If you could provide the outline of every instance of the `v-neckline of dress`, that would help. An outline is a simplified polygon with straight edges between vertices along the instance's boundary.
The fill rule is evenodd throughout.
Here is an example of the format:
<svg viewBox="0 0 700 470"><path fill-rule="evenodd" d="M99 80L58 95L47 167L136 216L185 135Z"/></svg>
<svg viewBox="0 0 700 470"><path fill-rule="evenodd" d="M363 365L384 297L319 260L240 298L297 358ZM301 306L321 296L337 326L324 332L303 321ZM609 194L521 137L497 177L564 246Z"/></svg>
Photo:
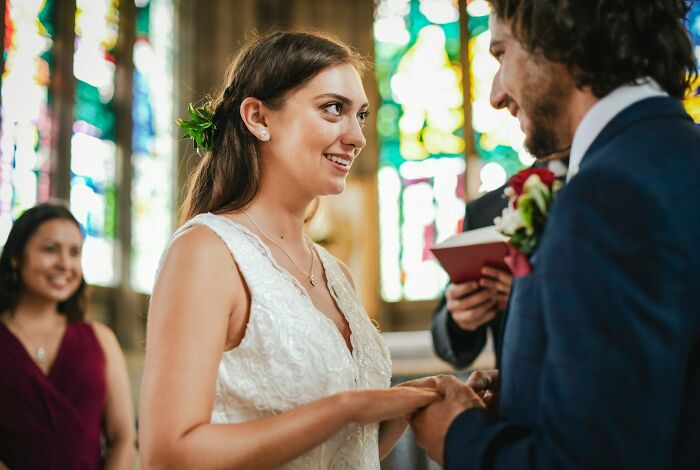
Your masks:
<svg viewBox="0 0 700 470"><path fill-rule="evenodd" d="M349 347L342 333L330 317L321 311L314 303L307 289L285 268L280 265L272 254L268 245L263 242L261 238L247 227L223 215L215 214L211 213L216 217L222 218L230 224L255 240L263 249L267 257L278 271L297 287L316 314L321 317L326 324L334 330L350 358L354 361L355 357L356 346L354 342L353 327L349 317L341 305L328 276L328 271L326 263L320 253L316 248L314 243L309 244L318 258L323 268L322 275L325 281L329 293L338 310L347 323L350 331L349 339L350 347Z"/></svg>
<svg viewBox="0 0 700 470"><path fill-rule="evenodd" d="M56 369L56 367L63 355L63 352L70 325L70 323L66 318L66 323L64 331L60 340L56 354L52 363L45 373L34 359L30 352L24 344L6 324L4 321L0 321L0 323L7 333L10 338L15 342L17 347L21 350L26 360L28 360L34 368L37 373L51 382L53 377L53 373Z"/></svg>

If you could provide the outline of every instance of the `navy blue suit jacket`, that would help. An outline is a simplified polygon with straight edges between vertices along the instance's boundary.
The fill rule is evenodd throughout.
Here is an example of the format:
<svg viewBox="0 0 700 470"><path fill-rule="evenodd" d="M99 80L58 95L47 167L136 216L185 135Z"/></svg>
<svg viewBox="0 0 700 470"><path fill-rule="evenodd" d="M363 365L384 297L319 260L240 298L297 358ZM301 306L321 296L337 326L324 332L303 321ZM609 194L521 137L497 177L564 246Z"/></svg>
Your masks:
<svg viewBox="0 0 700 470"><path fill-rule="evenodd" d="M532 258L533 274L515 280L504 328L501 369L501 416L492 418L477 408L464 412L450 425L445 443L444 457L446 469L488 468L503 469L700 469L700 129L692 122L677 99L650 98L630 106L611 121L598 136L582 160L579 173L558 193L538 249Z"/></svg>

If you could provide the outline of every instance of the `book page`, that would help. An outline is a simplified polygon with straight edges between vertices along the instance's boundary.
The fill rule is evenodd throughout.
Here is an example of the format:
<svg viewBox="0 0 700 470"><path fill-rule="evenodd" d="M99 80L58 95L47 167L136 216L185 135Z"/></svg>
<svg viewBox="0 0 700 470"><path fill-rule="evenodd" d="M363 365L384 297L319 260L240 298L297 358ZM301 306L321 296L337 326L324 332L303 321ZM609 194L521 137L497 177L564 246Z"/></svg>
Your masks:
<svg viewBox="0 0 700 470"><path fill-rule="evenodd" d="M451 237L438 244L434 245L435 249L463 246L474 245L486 243L503 242L507 241L507 237L503 236L494 225L464 232Z"/></svg>

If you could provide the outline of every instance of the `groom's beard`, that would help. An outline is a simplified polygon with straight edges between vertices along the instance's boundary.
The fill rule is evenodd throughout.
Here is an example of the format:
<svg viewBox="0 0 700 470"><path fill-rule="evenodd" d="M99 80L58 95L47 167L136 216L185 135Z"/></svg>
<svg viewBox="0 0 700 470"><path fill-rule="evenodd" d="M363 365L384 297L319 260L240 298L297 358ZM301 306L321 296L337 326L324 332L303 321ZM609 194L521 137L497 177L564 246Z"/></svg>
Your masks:
<svg viewBox="0 0 700 470"><path fill-rule="evenodd" d="M548 161L568 157L571 149L571 144L566 145L562 145L561 136L556 132L561 110L559 104L550 101L549 103L541 103L533 113L531 120L531 134L527 135L524 144L527 150L539 161Z"/></svg>
<svg viewBox="0 0 700 470"><path fill-rule="evenodd" d="M538 66L533 68L530 72L525 74L523 81L522 109L530 120L529 131L526 135L524 146L538 161L547 161L567 157L571 148L570 139L566 135L566 129L562 123L567 115L566 108L569 104L573 89L564 82L558 79L557 73L552 64L541 58Z"/></svg>
<svg viewBox="0 0 700 470"><path fill-rule="evenodd" d="M536 157L537 161L542 162L546 162L554 160L561 160L569 157L571 149L571 144L566 146L559 149L555 150L551 153L542 157Z"/></svg>

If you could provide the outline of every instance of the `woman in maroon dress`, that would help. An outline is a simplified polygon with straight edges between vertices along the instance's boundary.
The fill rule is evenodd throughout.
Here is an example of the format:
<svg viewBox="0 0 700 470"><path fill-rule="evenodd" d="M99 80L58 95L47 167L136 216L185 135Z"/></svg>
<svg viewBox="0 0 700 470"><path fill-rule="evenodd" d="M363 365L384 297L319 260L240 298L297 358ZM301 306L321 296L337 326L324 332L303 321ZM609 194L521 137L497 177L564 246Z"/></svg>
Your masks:
<svg viewBox="0 0 700 470"><path fill-rule="evenodd" d="M132 403L124 357L113 333L104 325L85 321L86 287L81 268L82 235L78 222L65 207L49 204L43 204L28 210L14 222L0 258L0 462L12 469L40 468L57 469L131 468L135 455L135 434ZM106 439L106 452L102 456L101 435Z"/></svg>

